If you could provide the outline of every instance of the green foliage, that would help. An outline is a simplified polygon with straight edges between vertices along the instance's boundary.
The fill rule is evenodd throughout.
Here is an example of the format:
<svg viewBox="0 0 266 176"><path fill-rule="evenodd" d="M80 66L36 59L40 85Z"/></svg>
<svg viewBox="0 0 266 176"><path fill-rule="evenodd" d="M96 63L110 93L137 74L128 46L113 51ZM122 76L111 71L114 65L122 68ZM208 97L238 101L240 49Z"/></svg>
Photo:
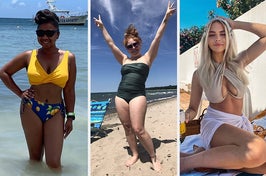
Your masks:
<svg viewBox="0 0 266 176"><path fill-rule="evenodd" d="M227 14L231 19L235 19L246 12L260 3L264 1L265 0L217 0L217 6L218 8L222 8Z"/></svg>
<svg viewBox="0 0 266 176"><path fill-rule="evenodd" d="M229 18L234 19L238 17L246 12L260 3L264 1L265 0L218 0L216 1L218 9L219 8L221 8L225 11ZM202 35L204 31L204 27L200 27L194 26L189 29L182 29L180 32L180 54L184 53L186 51L200 42L201 38ZM210 10L208 18L211 19L215 17L216 16L214 10Z"/></svg>
<svg viewBox="0 0 266 176"><path fill-rule="evenodd" d="M194 26L189 29L185 29L180 31L180 54L181 54L189 49L195 45L200 42L202 35L204 31L204 27L200 27Z"/></svg>

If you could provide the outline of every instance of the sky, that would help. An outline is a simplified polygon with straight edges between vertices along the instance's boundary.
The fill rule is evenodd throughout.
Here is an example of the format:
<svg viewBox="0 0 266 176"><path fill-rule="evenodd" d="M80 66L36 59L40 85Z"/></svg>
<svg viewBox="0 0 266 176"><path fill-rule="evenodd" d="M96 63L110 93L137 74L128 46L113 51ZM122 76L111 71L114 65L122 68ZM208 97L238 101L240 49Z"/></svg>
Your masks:
<svg viewBox="0 0 266 176"><path fill-rule="evenodd" d="M35 15L37 11L43 9L48 8L48 5L46 4L46 0L0 0L0 17L11 18L31 18ZM58 9L66 10L70 10L72 12L84 12L88 11L88 4L87 0L55 0L55 4Z"/></svg>
<svg viewBox="0 0 266 176"><path fill-rule="evenodd" d="M127 28L130 23L134 24L138 31L143 43L141 54L143 54L147 51L164 16L167 8L168 0L99 0L91 1L91 51L91 65L91 92L112 92L117 91L117 88L121 79L120 68L121 70L121 65L117 62L103 38L102 33L95 25L92 19L100 14L104 24L116 44L123 52L129 56L122 43L125 29ZM160 43L158 54L150 70L149 76L146 82L146 87L177 85L177 12L170 19L167 27ZM177 7L176 2L174 7Z"/></svg>
<svg viewBox="0 0 266 176"><path fill-rule="evenodd" d="M219 8L216 7L216 0L206 0L202 1L196 0L180 0L180 29L189 28L193 26L203 26L209 21L208 18L208 12L212 10L214 10L215 14L220 16L224 16L227 17L223 9Z"/></svg>

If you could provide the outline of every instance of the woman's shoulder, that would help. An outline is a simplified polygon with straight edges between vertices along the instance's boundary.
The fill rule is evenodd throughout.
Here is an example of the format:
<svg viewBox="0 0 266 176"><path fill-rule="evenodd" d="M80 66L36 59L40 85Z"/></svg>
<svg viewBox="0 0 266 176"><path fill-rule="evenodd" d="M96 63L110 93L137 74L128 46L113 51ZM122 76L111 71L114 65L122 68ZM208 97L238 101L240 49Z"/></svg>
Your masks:
<svg viewBox="0 0 266 176"><path fill-rule="evenodd" d="M73 53L70 51L69 50L65 50L59 49L60 56L61 55L63 55L68 54L68 58L73 59L75 59L75 57L74 53Z"/></svg>
<svg viewBox="0 0 266 176"><path fill-rule="evenodd" d="M34 51L35 50L27 50L25 51L24 51L18 54L17 57L21 58L25 58L26 59L30 58L32 54Z"/></svg>
<svg viewBox="0 0 266 176"><path fill-rule="evenodd" d="M195 69L197 70L194 70L193 75L198 76L199 72L199 69Z"/></svg>
<svg viewBox="0 0 266 176"><path fill-rule="evenodd" d="M71 64L75 64L76 60L75 62L76 58L75 60L75 55L71 52L68 50L59 50L60 55L61 55L68 58L68 63Z"/></svg>

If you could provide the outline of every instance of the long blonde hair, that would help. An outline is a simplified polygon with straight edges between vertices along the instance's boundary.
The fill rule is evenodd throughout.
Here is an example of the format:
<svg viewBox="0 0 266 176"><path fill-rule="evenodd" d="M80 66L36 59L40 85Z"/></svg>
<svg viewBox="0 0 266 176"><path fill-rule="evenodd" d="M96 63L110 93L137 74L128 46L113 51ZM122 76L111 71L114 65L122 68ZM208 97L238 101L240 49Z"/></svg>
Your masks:
<svg viewBox="0 0 266 176"><path fill-rule="evenodd" d="M227 21L221 18L215 18L209 22L206 26L200 43L201 53L200 66L199 64L198 72L201 84L203 88L207 88L212 84L213 78L215 71L215 62L211 57L211 52L212 52L208 45L208 36L211 26L214 22L219 22L224 26L226 38L226 46L223 57L223 62L225 62L225 66L232 71L236 73L237 77L246 85L248 84L248 80L246 74L245 76L243 65L238 62L237 62L236 58L237 54L237 49L236 45L235 36L230 26Z"/></svg>

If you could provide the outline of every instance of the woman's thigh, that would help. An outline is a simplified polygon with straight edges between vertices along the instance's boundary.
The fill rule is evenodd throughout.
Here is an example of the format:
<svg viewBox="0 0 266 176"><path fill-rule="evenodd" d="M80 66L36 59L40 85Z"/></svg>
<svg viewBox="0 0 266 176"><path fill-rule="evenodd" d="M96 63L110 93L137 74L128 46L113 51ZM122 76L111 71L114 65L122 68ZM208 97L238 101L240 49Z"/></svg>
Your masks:
<svg viewBox="0 0 266 176"><path fill-rule="evenodd" d="M60 161L63 146L64 126L64 117L62 117L61 112L57 112L52 118L48 120L44 123L44 142L45 150L46 160L59 161Z"/></svg>
<svg viewBox="0 0 266 176"><path fill-rule="evenodd" d="M244 146L258 138L258 137L253 134L249 132L233 126L228 124L223 124L215 132L211 141L211 147L214 147L226 145L233 145Z"/></svg>
<svg viewBox="0 0 266 176"><path fill-rule="evenodd" d="M21 121L25 136L27 143L30 156L30 159L40 160L42 158L43 152L43 124L37 115L33 112L29 106L25 104L21 104L20 114L21 118Z"/></svg>
<svg viewBox="0 0 266 176"><path fill-rule="evenodd" d="M120 120L122 124L130 124L129 108L129 104L123 99L119 97L115 97L115 103L117 112Z"/></svg>
<svg viewBox="0 0 266 176"><path fill-rule="evenodd" d="M139 96L131 100L129 104L130 118L132 125L132 127L136 129L143 128L144 128L145 118L147 108L147 104L146 97L144 96Z"/></svg>

